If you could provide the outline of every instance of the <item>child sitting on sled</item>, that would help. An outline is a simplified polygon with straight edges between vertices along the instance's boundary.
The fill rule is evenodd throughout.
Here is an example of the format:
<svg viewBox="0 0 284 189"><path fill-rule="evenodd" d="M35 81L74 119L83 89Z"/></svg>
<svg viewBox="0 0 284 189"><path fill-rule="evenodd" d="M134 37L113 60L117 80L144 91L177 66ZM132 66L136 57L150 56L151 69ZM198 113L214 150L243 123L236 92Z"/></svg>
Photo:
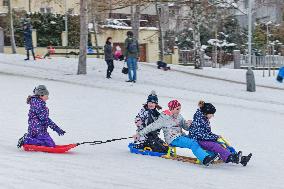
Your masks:
<svg viewBox="0 0 284 189"><path fill-rule="evenodd" d="M209 120L213 117L216 111L215 107L210 103L205 103L204 101L200 101L198 105L199 105L199 108L194 115L192 123L189 129L189 137L193 138L193 139L197 140L201 147L206 150L220 155L221 159L226 163L232 162L233 163L239 164L240 163L245 166L249 160L251 156L251 153L247 156L242 156L242 152L241 151L233 153L229 148L224 148L223 145L218 142L221 138L220 136L215 134L211 132L211 128Z"/></svg>
<svg viewBox="0 0 284 189"><path fill-rule="evenodd" d="M47 89L44 85L40 85L35 88L33 92L35 94L32 96L28 96L27 100L27 104L29 104L30 108L28 116L29 117L28 122L29 126L28 129L28 133L26 133L23 137L19 139L18 144L19 149L21 147L25 144L34 145L40 146L55 147L55 144L53 140L47 131L48 126L49 127L53 130L57 132L59 136L65 135L65 131L58 127L49 117L49 110L46 106L46 102L48 98L49 93Z"/></svg>
<svg viewBox="0 0 284 189"><path fill-rule="evenodd" d="M134 136L137 140L151 132L161 129L163 130L164 136L166 141L169 145L178 147L191 149L193 153L203 164L207 166L219 156L215 154L211 156L205 151L201 148L197 141L185 135L182 131L182 129L188 130L191 123L191 121L185 121L181 114L180 116L181 104L177 100L173 100L168 103L169 110L163 111L157 120L141 130Z"/></svg>
<svg viewBox="0 0 284 189"><path fill-rule="evenodd" d="M137 132L138 132L143 129L148 125L152 123L156 120L157 120L160 115L160 113L158 110L162 109L161 108L158 104L158 98L155 92L156 91L152 91L150 95L148 96L147 101L143 106L143 107L138 114L135 119L135 123L137 127ZM143 149L147 147L151 148L151 150L156 152L165 153L168 151L168 147L166 143L161 139L158 137L160 130L158 130L149 133L143 137L141 137L139 141L135 141L135 145L134 148L136 148Z"/></svg>

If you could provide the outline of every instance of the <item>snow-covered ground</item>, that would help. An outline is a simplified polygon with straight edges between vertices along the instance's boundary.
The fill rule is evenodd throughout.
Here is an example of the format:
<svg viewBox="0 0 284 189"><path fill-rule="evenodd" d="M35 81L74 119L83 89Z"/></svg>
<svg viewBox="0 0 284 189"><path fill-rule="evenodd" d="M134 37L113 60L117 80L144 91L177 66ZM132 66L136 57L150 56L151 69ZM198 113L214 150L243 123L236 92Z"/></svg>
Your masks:
<svg viewBox="0 0 284 189"><path fill-rule="evenodd" d="M208 68L201 70L195 70L189 67L177 66L172 66L173 70L165 72L154 68L152 64L139 64L138 77L138 82L134 84L124 82L127 78L121 72L123 62L115 62L115 68L111 81L105 78L106 65L104 61L99 59L88 59L88 75L76 75L78 59L56 58L25 62L23 55L12 55L0 54L0 131L2 135L1 139L0 164L0 188L58 188L62 189L79 188L85 189L104 188L201 188L243 188L250 189L283 188L284 184L282 167L284 163L283 141L284 121L284 85L276 82L274 78L262 78L262 71L255 72L256 84L275 88L258 87L255 93L246 92L245 77L245 70L217 69ZM87 145L78 147L66 154L28 153L16 148L17 139L27 130L27 117L28 107L25 103L26 98L37 84L43 84L47 86L50 92L50 99L47 104L50 109L50 117L68 133L60 138L54 131L50 131L57 144L62 144L85 141L100 140L130 136L135 133L134 119L151 90L156 90L161 105L165 108L169 100L176 98L182 103L182 113L185 118L191 119L197 107L197 103L201 99L213 103L217 109L217 113L211 123L214 132L225 136L238 150L242 150L245 154L252 152L253 158L247 167L229 164L215 165L207 167L153 157L130 154L126 146L131 140L120 141L94 146ZM192 156L191 152L186 150L179 150L178 153ZM229 79L240 83L225 81L221 79Z"/></svg>

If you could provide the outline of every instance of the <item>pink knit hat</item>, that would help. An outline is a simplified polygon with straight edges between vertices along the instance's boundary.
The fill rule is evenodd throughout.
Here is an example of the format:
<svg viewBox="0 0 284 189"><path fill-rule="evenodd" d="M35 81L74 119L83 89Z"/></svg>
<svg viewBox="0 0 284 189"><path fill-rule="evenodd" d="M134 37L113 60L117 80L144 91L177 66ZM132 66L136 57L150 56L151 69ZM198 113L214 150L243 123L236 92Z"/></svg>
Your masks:
<svg viewBox="0 0 284 189"><path fill-rule="evenodd" d="M180 103L178 100L173 100L168 103L169 110L172 110L182 105Z"/></svg>

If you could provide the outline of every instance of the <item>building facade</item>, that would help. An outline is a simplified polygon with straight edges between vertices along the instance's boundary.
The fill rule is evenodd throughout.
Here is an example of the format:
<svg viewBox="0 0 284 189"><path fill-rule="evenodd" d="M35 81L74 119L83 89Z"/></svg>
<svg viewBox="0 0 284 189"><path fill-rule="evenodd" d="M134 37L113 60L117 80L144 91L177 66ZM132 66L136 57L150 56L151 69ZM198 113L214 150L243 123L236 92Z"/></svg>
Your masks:
<svg viewBox="0 0 284 189"><path fill-rule="evenodd" d="M48 13L65 14L66 11L70 14L79 14L79 10L80 6L79 5L79 0L49 0L11 0L11 7L15 10L24 10L28 12L35 12ZM8 0L0 0L0 14L6 14L8 11Z"/></svg>

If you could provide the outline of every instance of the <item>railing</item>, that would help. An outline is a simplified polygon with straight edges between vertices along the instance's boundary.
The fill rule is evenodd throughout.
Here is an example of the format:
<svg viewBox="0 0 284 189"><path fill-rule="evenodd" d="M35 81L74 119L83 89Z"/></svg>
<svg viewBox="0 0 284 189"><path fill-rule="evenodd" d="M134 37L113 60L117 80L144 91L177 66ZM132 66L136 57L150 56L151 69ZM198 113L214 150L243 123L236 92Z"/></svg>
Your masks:
<svg viewBox="0 0 284 189"><path fill-rule="evenodd" d="M252 63L253 64L249 65L255 68L260 68L267 69L273 67L280 67L284 66L284 56L274 55L267 55L265 56L252 56ZM248 56L246 55L241 55L241 66L249 66L248 63Z"/></svg>

